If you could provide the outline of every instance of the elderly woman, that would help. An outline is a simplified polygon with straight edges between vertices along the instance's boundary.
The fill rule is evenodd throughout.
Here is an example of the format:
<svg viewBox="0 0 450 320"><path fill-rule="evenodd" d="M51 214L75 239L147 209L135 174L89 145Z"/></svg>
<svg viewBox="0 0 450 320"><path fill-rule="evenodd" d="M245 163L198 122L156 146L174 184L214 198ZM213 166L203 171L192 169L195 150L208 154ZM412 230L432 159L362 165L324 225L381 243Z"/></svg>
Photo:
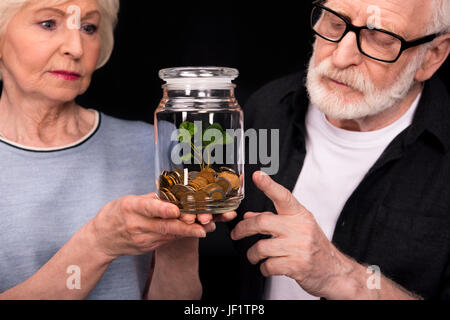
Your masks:
<svg viewBox="0 0 450 320"><path fill-rule="evenodd" d="M214 229L214 223L209 215L200 216L196 224L194 216L181 216L176 206L160 201L154 193L154 173L153 127L142 122L132 122L116 119L75 104L75 98L86 91L89 86L93 72L107 62L113 48L113 32L119 7L119 0L0 0L0 67L3 84L0 108L0 299L139 299L143 298L168 299L193 299L201 297L201 286L198 276L198 239ZM234 212L220 218L224 220L234 218ZM152 256L156 256L156 265L151 269Z"/></svg>

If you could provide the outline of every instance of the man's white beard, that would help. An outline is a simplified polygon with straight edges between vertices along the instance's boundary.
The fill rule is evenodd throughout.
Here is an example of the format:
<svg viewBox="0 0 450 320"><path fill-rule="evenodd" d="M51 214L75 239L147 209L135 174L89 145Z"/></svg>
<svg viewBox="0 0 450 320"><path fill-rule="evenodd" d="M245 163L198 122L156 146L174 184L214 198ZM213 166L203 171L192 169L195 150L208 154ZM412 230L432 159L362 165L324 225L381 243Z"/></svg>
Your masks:
<svg viewBox="0 0 450 320"><path fill-rule="evenodd" d="M326 115L335 119L348 120L352 120L359 119L378 114L396 105L405 98L416 82L414 77L421 65L426 50L421 50L401 73L392 84L386 84L383 89L377 88L370 79L354 68L350 68L341 70L334 67L331 61L331 57L321 62L318 66L314 66L315 54L313 54L309 63L307 78L307 88L311 103ZM352 88L361 92L363 96L359 101L347 102L344 94L336 90L330 91L322 81L322 77L328 77L339 82L346 84Z"/></svg>

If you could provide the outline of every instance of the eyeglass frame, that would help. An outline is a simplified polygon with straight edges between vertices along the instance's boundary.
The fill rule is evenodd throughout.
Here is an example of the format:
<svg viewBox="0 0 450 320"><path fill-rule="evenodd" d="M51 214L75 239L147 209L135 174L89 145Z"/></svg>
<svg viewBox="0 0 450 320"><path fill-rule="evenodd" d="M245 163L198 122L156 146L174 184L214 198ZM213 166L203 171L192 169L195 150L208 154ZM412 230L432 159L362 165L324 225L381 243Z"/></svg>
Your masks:
<svg viewBox="0 0 450 320"><path fill-rule="evenodd" d="M372 59L383 62L388 63L393 63L397 62L400 57L405 50L430 42L437 38L439 34L437 33L426 36L409 41L407 41L402 37L396 34L386 30L373 27L364 26L360 27L353 25L347 18L331 9L324 6L320 3L326 2L323 0L317 0L312 3L313 7L311 13L310 25L313 32L320 37L326 40L331 42L338 43L351 31L355 33L357 37L357 45L360 52L364 55ZM398 56L393 60L387 60L376 58L364 52L361 47L361 43L360 34L361 30L373 30L381 32L400 40L401 44L400 50ZM331 40L320 34L314 29L313 20L313 15L315 7L320 8L329 12L335 15L343 20L346 24L346 28L341 37L337 40Z"/></svg>

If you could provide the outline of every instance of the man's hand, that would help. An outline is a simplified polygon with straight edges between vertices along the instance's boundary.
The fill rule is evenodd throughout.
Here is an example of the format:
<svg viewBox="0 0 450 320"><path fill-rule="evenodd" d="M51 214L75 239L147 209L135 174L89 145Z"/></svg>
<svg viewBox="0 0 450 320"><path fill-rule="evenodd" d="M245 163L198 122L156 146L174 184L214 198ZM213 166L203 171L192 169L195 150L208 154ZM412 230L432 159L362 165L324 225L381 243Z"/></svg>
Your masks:
<svg viewBox="0 0 450 320"><path fill-rule="evenodd" d="M258 234L271 235L271 239L261 240L248 250L247 255L250 262L255 265L262 260L267 259L261 266L261 271L264 276L284 275L296 280L301 287L311 295L331 299L414 299L419 298L383 276L381 282L382 290L368 290L367 285L367 268L341 253L327 238L309 211L299 203L287 189L273 181L269 176L262 172L256 172L253 177L256 186L266 194L273 202L278 215L269 212L261 213L248 212L244 216L244 220L239 222L231 234L233 241Z"/></svg>
<svg viewBox="0 0 450 320"><path fill-rule="evenodd" d="M316 222L312 214L301 205L287 189L276 183L267 175L261 172L256 172L253 177L256 186L266 194L273 202L279 215L270 212L260 213L247 212L244 216L244 220L238 224L231 234L233 241L258 234L272 235L271 239L261 240L248 250L247 257L252 264L256 264L262 260L267 259L261 266L261 271L264 276L284 275L296 280L303 289L315 296L324 296L328 288L335 278L343 273L348 272L337 257L337 250L326 237Z"/></svg>

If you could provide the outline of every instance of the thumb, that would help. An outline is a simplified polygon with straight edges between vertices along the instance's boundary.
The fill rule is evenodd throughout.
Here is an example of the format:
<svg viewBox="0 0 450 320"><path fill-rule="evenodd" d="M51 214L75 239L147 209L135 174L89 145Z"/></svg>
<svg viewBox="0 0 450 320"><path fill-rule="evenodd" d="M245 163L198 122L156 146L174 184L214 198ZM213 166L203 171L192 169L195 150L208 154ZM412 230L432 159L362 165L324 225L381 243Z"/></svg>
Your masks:
<svg viewBox="0 0 450 320"><path fill-rule="evenodd" d="M255 184L273 203L279 215L292 215L297 214L306 210L295 198L289 190L272 180L270 176L265 173L261 171L253 173L253 180Z"/></svg>

